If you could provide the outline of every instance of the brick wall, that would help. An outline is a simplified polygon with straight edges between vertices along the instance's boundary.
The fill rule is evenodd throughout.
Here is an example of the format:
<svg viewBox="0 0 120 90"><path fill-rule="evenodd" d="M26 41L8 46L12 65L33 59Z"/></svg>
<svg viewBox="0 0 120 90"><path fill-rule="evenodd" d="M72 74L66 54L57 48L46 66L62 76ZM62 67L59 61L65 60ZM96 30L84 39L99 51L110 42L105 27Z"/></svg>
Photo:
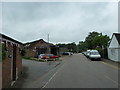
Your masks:
<svg viewBox="0 0 120 90"><path fill-rule="evenodd" d="M6 59L2 61L2 88L9 88L10 87L13 80L12 79L12 69L13 65L12 67L13 61L13 45L11 43L7 43L7 47L6 45L7 49L7 54ZM16 63L17 73L15 74L19 75L15 77L19 77L22 71L22 62L21 55L19 51L19 47L17 45L16 56Z"/></svg>
<svg viewBox="0 0 120 90"><path fill-rule="evenodd" d="M3 88L8 87L10 87L11 81L11 63L12 59L7 56L9 55L13 56L10 54L12 54L12 50L13 48L11 44L9 43L7 47L8 52L7 53L6 60L5 58L2 62L2 86Z"/></svg>
<svg viewBox="0 0 120 90"><path fill-rule="evenodd" d="M11 61L9 59L5 59L2 63L2 88L6 88L10 87L11 83Z"/></svg>
<svg viewBox="0 0 120 90"><path fill-rule="evenodd" d="M18 72L18 77L19 77L22 71L22 58L19 50L20 48L21 47L17 47L17 51L16 55L17 53L16 57L17 55L16 60L16 66L18 70L18 71L17 74Z"/></svg>
<svg viewBox="0 0 120 90"><path fill-rule="evenodd" d="M25 56L28 57L33 57L37 56L36 48L39 47L43 46L47 48L47 53L50 53L50 48L49 44L43 41L37 41L39 42L31 43L30 42L30 46L26 48L25 49L26 53ZM41 44L41 42L42 42L42 43Z"/></svg>

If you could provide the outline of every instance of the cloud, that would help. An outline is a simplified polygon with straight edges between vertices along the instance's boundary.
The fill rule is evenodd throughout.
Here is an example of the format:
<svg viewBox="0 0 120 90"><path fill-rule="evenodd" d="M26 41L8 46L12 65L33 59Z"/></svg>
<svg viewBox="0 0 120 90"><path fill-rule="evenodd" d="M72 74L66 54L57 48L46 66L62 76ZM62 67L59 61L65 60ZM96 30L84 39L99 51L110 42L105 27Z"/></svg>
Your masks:
<svg viewBox="0 0 120 90"><path fill-rule="evenodd" d="M103 2L98 3L94 2L78 2L80 3L68 2L65 3L61 2L46 2L48 3L41 2L37 3L33 2L28 2L10 3L7 2L3 3L3 22L2 20L3 26L3 30L2 32L19 40L23 42L31 41L42 38L46 40L47 40L47 35L49 32L50 36L50 42L56 43L63 42L78 42L85 39L89 32L94 30L99 32L103 32L103 34L107 34L107 35L111 36L113 32L117 32L118 28L116 27L118 26L117 21L118 20L117 3L109 2L111 3Z"/></svg>

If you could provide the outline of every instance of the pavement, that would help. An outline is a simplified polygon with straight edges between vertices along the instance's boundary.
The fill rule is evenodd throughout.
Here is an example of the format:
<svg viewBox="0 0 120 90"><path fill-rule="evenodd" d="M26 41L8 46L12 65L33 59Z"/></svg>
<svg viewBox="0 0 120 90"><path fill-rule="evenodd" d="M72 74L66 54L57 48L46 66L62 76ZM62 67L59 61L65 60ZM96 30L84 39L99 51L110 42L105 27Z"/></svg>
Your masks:
<svg viewBox="0 0 120 90"><path fill-rule="evenodd" d="M53 61L43 62L28 60L22 60L23 67L23 71L22 75L11 88L39 88L43 86L41 86L42 84L41 83L43 82L40 81L42 76L43 76L47 73L53 68L54 68L62 62L60 61Z"/></svg>
<svg viewBox="0 0 120 90"><path fill-rule="evenodd" d="M120 83L118 81L118 74L119 68L113 64L112 66L110 63L102 61L92 61L84 56L83 54L74 54L74 55L68 58L67 58L65 63L60 65L60 66L46 83L42 88L112 88L114 90L114 88L118 88L120 85Z"/></svg>
<svg viewBox="0 0 120 90"><path fill-rule="evenodd" d="M116 62L111 60L102 58L102 62L103 61L106 63L108 63L119 68L120 68L120 62Z"/></svg>

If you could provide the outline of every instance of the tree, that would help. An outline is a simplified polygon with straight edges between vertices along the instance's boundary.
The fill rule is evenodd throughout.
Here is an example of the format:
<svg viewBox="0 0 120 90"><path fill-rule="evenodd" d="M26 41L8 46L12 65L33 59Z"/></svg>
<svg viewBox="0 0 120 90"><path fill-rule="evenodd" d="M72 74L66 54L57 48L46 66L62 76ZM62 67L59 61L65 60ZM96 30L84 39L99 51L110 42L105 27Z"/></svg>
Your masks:
<svg viewBox="0 0 120 90"><path fill-rule="evenodd" d="M102 56L102 57L107 58L108 54L107 56L107 49L108 43L110 39L109 36L105 35L102 35L102 33L100 33L93 31L94 32L89 32L88 36L85 38L85 41L80 41L78 45L79 49L81 52L86 50L89 49L97 49L100 53Z"/></svg>
<svg viewBox="0 0 120 90"><path fill-rule="evenodd" d="M76 46L75 42L71 43L69 43L66 45L69 52L70 51L76 53L77 51L77 44Z"/></svg>
<svg viewBox="0 0 120 90"><path fill-rule="evenodd" d="M97 36L93 39L92 43L94 48L98 50L102 56L103 58L107 58L108 54L107 56L107 48L109 40L110 40L109 36L105 35L100 35L102 36Z"/></svg>
<svg viewBox="0 0 120 90"><path fill-rule="evenodd" d="M87 43L87 48L89 49L93 49L94 48L92 42L95 37L100 35L102 34L94 31L93 32L89 32L89 34L85 39L86 45Z"/></svg>
<svg viewBox="0 0 120 90"><path fill-rule="evenodd" d="M78 50L79 52L86 51L87 50L86 43L84 41L80 41L78 45Z"/></svg>
<svg viewBox="0 0 120 90"><path fill-rule="evenodd" d="M95 49L98 45L100 48L106 48L108 45L108 41L110 40L109 36L105 35L99 35L101 36L97 36L93 39L92 44Z"/></svg>
<svg viewBox="0 0 120 90"><path fill-rule="evenodd" d="M77 44L76 46L75 42L71 42L73 43L63 44L55 44L61 47L63 47L67 48L67 51L76 53L77 51Z"/></svg>

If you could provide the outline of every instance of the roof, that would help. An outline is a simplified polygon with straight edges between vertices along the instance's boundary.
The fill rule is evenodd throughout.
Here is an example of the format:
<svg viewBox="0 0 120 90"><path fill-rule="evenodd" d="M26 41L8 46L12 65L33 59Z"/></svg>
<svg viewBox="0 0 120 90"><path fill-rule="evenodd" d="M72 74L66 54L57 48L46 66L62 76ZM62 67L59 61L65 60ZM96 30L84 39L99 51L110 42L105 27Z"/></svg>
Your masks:
<svg viewBox="0 0 120 90"><path fill-rule="evenodd" d="M19 44L23 44L22 43L12 38L0 33L0 37L1 37L8 40L12 41Z"/></svg>
<svg viewBox="0 0 120 90"><path fill-rule="evenodd" d="M120 33L113 33L113 36L114 34L120 46Z"/></svg>
<svg viewBox="0 0 120 90"><path fill-rule="evenodd" d="M41 41L48 44L52 45L54 44L46 42L42 39L41 39L34 41L25 43L24 45L29 44L35 43Z"/></svg>

